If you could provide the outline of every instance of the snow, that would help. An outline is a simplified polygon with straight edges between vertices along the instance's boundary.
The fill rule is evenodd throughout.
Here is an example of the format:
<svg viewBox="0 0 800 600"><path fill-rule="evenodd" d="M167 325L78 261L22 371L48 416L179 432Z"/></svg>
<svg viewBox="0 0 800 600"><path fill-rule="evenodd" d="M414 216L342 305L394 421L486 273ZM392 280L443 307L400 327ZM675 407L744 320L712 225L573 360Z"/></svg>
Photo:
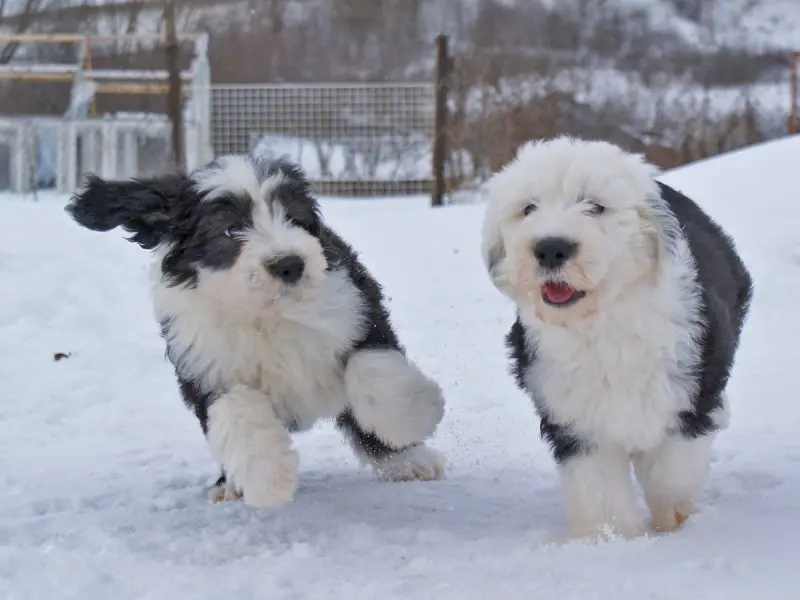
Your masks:
<svg viewBox="0 0 800 600"><path fill-rule="evenodd" d="M727 28L724 42L733 45L742 43L743 38L750 47L759 50L783 49L795 53L800 45L800 4L794 0L773 0L757 2L750 0L738 0L739 6L750 7L742 14L739 26ZM735 11L737 2L733 2L731 8Z"/></svg>
<svg viewBox="0 0 800 600"><path fill-rule="evenodd" d="M701 12L701 22L694 21L683 16L677 11L674 0L611 0L608 4L617 6L623 11L643 11L647 14L649 25L655 29L677 35L685 42L697 48L713 48L719 45L758 52L769 51L780 51L795 52L800 44L800 4L795 0L703 0L704 8ZM599 6L605 3L597 2Z"/></svg>
<svg viewBox="0 0 800 600"><path fill-rule="evenodd" d="M145 280L146 254L117 233L98 234L79 229L61 210L65 198L41 193L38 200L0 197L0 484L0 597L6 600L272 598L463 600L497 598L750 600L795 598L800 577L800 419L793 370L798 368L794 341L800 334L800 206L795 197L800 138L791 138L704 161L663 176L697 198L732 233L755 278L757 292L730 387L734 422L718 441L701 512L676 533L597 545L552 543L561 530L561 501L554 466L539 436L532 406L509 377L502 340L514 310L489 284L479 257L480 203L431 210L425 198L322 201L325 215L361 252L366 263L386 287L396 325L413 359L442 384L450 405L433 443L450 459L447 479L436 483L383 483L361 468L329 423L295 438L301 455L301 484L296 502L279 511L251 509L240 503L209 505L206 489L218 474L193 415L183 407L152 316ZM68 359L54 360L55 352L69 353Z"/></svg>
<svg viewBox="0 0 800 600"><path fill-rule="evenodd" d="M796 52L800 43L800 34L797 29L800 24L800 4L794 0L717 0L715 6L713 1L705 0L711 5L708 12L710 23L699 25L675 15L672 20L662 21L666 28L673 27L691 30L693 25L695 35L700 44L719 45L735 48L743 48L754 52L777 51Z"/></svg>

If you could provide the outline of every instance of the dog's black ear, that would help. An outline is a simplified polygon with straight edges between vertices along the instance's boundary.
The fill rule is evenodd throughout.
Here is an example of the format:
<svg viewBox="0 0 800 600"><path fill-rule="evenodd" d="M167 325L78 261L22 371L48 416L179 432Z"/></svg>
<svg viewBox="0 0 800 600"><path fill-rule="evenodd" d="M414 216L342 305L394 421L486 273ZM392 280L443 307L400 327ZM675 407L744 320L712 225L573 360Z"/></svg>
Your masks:
<svg viewBox="0 0 800 600"><path fill-rule="evenodd" d="M283 176L281 182L271 190L272 199L282 205L291 219L315 236L319 235L321 227L321 213L319 204L312 194L311 185L301 167L284 156L262 163L267 177L278 175Z"/></svg>
<svg viewBox="0 0 800 600"><path fill-rule="evenodd" d="M171 227L171 214L174 206L178 199L189 190L189 179L182 175L169 175L147 179L134 179L122 181L107 181L93 174L88 176L82 190L74 194L65 209L76 222L88 229L95 231L108 231L119 226L134 234L128 239L146 249L153 249L169 234Z"/></svg>

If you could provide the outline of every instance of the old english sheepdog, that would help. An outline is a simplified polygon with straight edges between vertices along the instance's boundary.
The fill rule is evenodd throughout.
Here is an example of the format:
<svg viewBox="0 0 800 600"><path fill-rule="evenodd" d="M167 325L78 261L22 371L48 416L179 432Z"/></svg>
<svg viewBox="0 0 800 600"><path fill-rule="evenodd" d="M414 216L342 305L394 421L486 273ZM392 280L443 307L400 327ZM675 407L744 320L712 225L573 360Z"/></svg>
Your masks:
<svg viewBox="0 0 800 600"><path fill-rule="evenodd" d="M482 242L483 257L493 284L516 304L516 318L506 338L516 383L531 397L540 419L540 430L559 468L568 538L634 537L645 532L630 472L631 462L649 508L653 531L674 531L692 514L709 468L712 441L729 420L725 390L751 299L753 282L727 234L689 198L656 180L657 168L607 142L560 137L523 144L514 159L490 179Z"/></svg>
<svg viewBox="0 0 800 600"><path fill-rule="evenodd" d="M195 413L222 473L211 493L212 501L239 499L252 506L279 507L293 500L298 483L298 456L289 434L309 429L319 419L332 418L363 464L370 464L380 478L391 480L434 480L444 476L443 455L425 444L444 416L444 399L439 386L410 361L391 323L381 288L348 244L325 223L301 168L289 161L249 155L222 157L191 173L110 182L92 175L66 208L77 223L96 232L120 227L134 235L128 239L153 252L152 289L155 311L185 404Z"/></svg>

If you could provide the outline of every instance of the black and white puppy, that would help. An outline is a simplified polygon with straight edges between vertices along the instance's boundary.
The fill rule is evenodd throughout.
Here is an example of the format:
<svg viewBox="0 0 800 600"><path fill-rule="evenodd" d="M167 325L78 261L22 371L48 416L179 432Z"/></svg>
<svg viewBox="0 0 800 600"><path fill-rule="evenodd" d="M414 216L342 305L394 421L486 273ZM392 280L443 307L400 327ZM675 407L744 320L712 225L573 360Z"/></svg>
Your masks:
<svg viewBox="0 0 800 600"><path fill-rule="evenodd" d="M494 285L516 303L517 317L507 337L516 382L531 396L540 417L540 429L558 465L564 497L567 534L570 538L603 537L609 533L631 538L644 532L630 473L631 461L651 514L651 527L658 531L676 530L692 513L708 471L714 435L727 426L729 417L725 391L752 295L752 281L729 236L689 198L654 179L658 171L640 158L606 142L559 137L525 144L512 161L490 179L483 233L483 256Z"/></svg>
<svg viewBox="0 0 800 600"><path fill-rule="evenodd" d="M143 180L109 181L90 175L84 188L73 196L66 210L80 225L98 232L120 227L134 234L128 239L153 252L152 289L155 310L185 403L195 412L215 458L222 464L222 474L212 493L213 501L243 497L247 505L277 507L293 500L298 483L298 456L289 433L306 430L320 419L332 418L361 460L370 463L379 476L390 480L434 480L444 476L443 455L424 445L444 416L444 400L439 386L409 360L391 324L380 286L359 260L353 249L325 224L302 171L291 162L251 156L224 156L190 174L168 175Z"/></svg>

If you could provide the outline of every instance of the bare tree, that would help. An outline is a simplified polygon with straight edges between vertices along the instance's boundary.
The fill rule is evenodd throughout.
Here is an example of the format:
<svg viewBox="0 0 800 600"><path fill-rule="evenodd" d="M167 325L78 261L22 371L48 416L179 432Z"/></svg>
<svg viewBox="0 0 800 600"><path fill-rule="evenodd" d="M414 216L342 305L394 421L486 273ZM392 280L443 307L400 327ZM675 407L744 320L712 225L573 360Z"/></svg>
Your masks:
<svg viewBox="0 0 800 600"><path fill-rule="evenodd" d="M35 23L37 15L45 8L60 0L0 0L0 30L6 30L14 35L26 33ZM11 61L19 48L19 42L11 42L0 46L0 64L6 64Z"/></svg>
<svg viewBox="0 0 800 600"><path fill-rule="evenodd" d="M164 18L166 34L166 58L168 73L168 112L171 123L171 138L173 166L176 171L182 170L185 166L183 109L182 84L179 60L179 51L176 27L176 0L164 0Z"/></svg>

